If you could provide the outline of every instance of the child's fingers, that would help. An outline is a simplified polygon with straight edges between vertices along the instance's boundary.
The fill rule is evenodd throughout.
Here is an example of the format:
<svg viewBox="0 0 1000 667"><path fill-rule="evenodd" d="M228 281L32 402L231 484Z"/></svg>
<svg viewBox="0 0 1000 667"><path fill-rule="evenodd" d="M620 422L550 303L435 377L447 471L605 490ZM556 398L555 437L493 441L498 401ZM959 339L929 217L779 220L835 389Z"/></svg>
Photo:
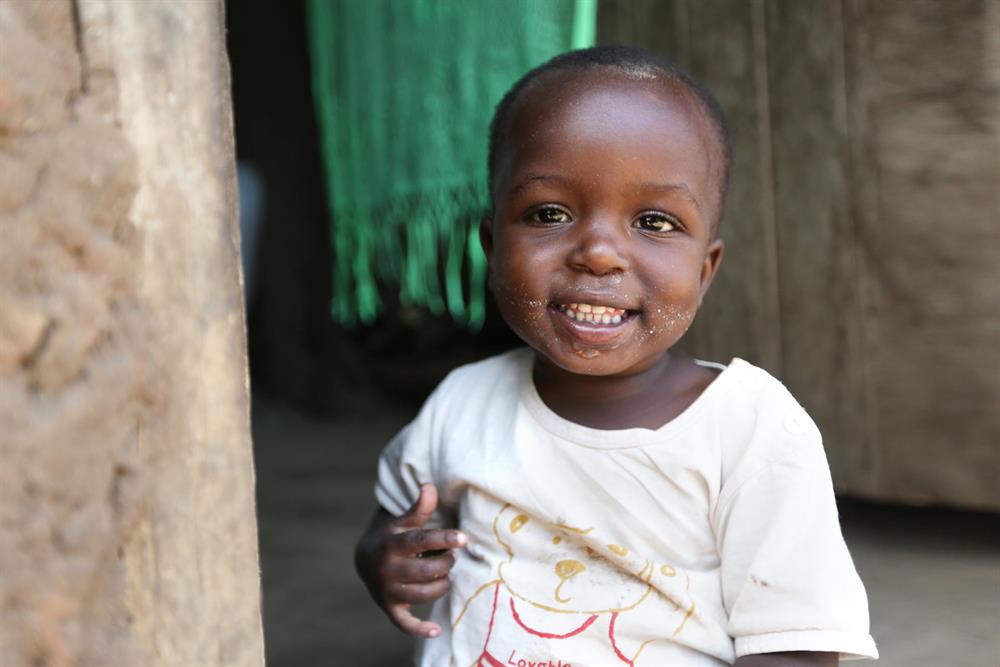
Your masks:
<svg viewBox="0 0 1000 667"><path fill-rule="evenodd" d="M455 558L451 552L446 552L440 555L424 558L408 558L394 559L388 567L386 573L386 580L404 583L416 583L433 581L447 576L454 564Z"/></svg>
<svg viewBox="0 0 1000 667"><path fill-rule="evenodd" d="M390 619L399 629L409 634L420 637L433 638L439 636L441 632L440 626L434 622L421 620L412 614L409 603L400 603L387 606L386 611Z"/></svg>
<svg viewBox="0 0 1000 667"><path fill-rule="evenodd" d="M415 529L390 535L386 540L386 547L389 552L398 556L415 556L426 552L452 549L464 547L468 541L466 536L459 531L451 529Z"/></svg>
<svg viewBox="0 0 1000 667"><path fill-rule="evenodd" d="M409 511L394 522L396 526L404 528L421 528L430 519L438 504L438 495L435 485L428 483L421 486L419 497Z"/></svg>
<svg viewBox="0 0 1000 667"><path fill-rule="evenodd" d="M415 583L396 583L390 584L387 591L387 597L395 602L416 603L428 602L438 599L449 590L451 583L449 578L445 577L434 581Z"/></svg>
<svg viewBox="0 0 1000 667"><path fill-rule="evenodd" d="M412 614L409 604L398 604L390 606L387 610L388 615L395 625L403 631L409 634L420 637L431 638L440 636L441 632L440 626L434 622L422 620Z"/></svg>

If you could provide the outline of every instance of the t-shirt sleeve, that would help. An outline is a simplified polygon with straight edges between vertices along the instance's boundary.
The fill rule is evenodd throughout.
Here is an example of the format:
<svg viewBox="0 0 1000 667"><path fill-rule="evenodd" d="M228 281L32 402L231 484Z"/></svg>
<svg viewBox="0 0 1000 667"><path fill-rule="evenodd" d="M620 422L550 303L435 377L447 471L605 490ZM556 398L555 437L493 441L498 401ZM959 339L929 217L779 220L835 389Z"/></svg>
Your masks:
<svg viewBox="0 0 1000 667"><path fill-rule="evenodd" d="M818 431L803 411L784 423L798 425L792 434L783 428L773 436L782 440L773 457L764 457L723 487L717 507L716 525L721 563L723 601L729 616L728 633L734 638L736 656L785 651L839 652L842 658L878 658L877 650L869 632L869 617L866 593L841 534L830 473Z"/></svg>
<svg viewBox="0 0 1000 667"><path fill-rule="evenodd" d="M442 491L442 481L436 473L437 468L435 461L439 446L440 435L436 426L441 421L439 416L440 386L426 402L417 417L405 427L389 442L380 455L374 494L380 506L396 517L407 512L418 499L421 485L425 483L433 483L437 486L440 499ZM439 527L449 523L439 501L439 509L428 523L426 527Z"/></svg>
<svg viewBox="0 0 1000 667"><path fill-rule="evenodd" d="M378 474L375 486L375 494L380 506L395 516L403 515L417 500L421 484L431 481L426 458L429 454L429 448L414 440L413 435L415 423L410 423L399 432L386 446L380 456L378 464ZM423 449L423 457L417 450Z"/></svg>

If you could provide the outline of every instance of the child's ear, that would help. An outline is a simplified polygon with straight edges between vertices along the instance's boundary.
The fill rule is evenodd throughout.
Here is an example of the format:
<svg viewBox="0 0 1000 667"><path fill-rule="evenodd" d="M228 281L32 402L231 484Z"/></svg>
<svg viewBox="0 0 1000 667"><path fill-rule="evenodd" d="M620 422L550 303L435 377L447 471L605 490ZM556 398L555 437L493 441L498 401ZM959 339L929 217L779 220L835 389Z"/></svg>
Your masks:
<svg viewBox="0 0 1000 667"><path fill-rule="evenodd" d="M700 278L700 290L699 307L708 290L720 266L724 253L724 242L720 239L714 239L707 248L703 262Z"/></svg>
<svg viewBox="0 0 1000 667"><path fill-rule="evenodd" d="M487 284L492 290L493 274L493 237L492 228L493 222L490 217L484 216L481 220L479 230L479 234L481 245L487 261Z"/></svg>

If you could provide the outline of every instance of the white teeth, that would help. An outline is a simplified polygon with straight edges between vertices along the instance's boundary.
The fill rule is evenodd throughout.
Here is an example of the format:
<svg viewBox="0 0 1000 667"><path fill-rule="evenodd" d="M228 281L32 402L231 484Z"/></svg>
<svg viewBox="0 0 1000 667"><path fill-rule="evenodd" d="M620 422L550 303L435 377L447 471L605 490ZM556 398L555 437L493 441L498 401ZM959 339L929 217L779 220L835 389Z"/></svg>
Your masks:
<svg viewBox="0 0 1000 667"><path fill-rule="evenodd" d="M570 311L588 314L601 315L605 314L622 316L626 313L626 309L621 309L609 306L599 306L588 304L579 303L559 304L559 308L565 312Z"/></svg>
<svg viewBox="0 0 1000 667"><path fill-rule="evenodd" d="M608 306L596 306L588 304L583 304L572 303L559 305L559 309L563 312L570 318L580 322L586 322L594 324L617 324L621 322L626 312L624 309L620 309Z"/></svg>

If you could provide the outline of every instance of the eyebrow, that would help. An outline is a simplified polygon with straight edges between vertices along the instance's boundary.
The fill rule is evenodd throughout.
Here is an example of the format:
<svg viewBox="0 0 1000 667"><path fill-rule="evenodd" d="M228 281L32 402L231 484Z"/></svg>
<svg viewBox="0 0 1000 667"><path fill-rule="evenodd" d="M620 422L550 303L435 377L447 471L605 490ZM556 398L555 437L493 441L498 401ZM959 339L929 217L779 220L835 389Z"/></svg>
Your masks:
<svg viewBox="0 0 1000 667"><path fill-rule="evenodd" d="M699 211L701 210L701 204L692 191L685 183L651 183L643 183L639 186L639 190L668 193L678 193L692 202Z"/></svg>
<svg viewBox="0 0 1000 667"><path fill-rule="evenodd" d="M638 190L659 193L678 193L693 203L701 211L701 204L692 191L685 183L665 183L645 182L638 186ZM510 196L517 194L535 183L553 182L563 184L575 183L574 179L570 179L556 174L529 173L508 191Z"/></svg>
<svg viewBox="0 0 1000 667"><path fill-rule="evenodd" d="M509 194L514 195L525 189L536 182L553 182L566 184L573 182L569 179L555 174L549 174L529 173L515 185L510 189Z"/></svg>

